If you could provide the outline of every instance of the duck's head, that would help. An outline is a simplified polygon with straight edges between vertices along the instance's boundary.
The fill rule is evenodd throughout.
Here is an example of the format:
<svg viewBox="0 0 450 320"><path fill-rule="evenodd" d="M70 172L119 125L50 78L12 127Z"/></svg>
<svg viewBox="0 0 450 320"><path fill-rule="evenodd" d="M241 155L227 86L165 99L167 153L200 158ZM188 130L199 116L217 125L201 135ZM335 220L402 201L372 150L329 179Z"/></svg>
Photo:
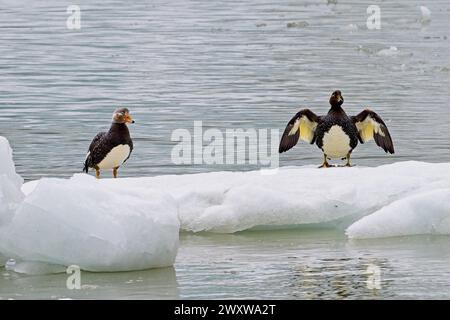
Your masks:
<svg viewBox="0 0 450 320"><path fill-rule="evenodd" d="M114 123L124 124L131 123L135 123L130 114L128 109L126 108L119 108L115 110L113 114L112 121Z"/></svg>
<svg viewBox="0 0 450 320"><path fill-rule="evenodd" d="M329 100L329 103L333 106L340 106L343 104L344 100L344 98L343 98L340 90L337 90L333 92Z"/></svg>

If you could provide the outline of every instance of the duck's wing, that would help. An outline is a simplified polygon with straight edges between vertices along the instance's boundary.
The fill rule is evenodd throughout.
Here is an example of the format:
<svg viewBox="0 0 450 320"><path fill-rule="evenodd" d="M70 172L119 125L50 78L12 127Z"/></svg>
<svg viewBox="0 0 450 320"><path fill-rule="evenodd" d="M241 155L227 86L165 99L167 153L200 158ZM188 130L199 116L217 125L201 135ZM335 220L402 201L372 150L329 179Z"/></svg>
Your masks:
<svg viewBox="0 0 450 320"><path fill-rule="evenodd" d="M383 149L386 153L388 152L392 154L394 153L394 147L392 139L388 129L384 122L378 114L369 109L365 109L364 111L355 116L351 117L357 128L358 132L358 137L361 143L364 143L373 139L374 139L377 145Z"/></svg>
<svg viewBox="0 0 450 320"><path fill-rule="evenodd" d="M318 116L308 109L303 109L298 112L288 123L280 141L279 149L279 153L287 151L297 144L299 139L303 140L309 143L313 143L315 139L315 131L320 121L320 117Z"/></svg>
<svg viewBox="0 0 450 320"><path fill-rule="evenodd" d="M92 141L89 147L89 152L92 152L97 145L98 143L102 138L102 137L106 135L106 132L101 132L97 134Z"/></svg>
<svg viewBox="0 0 450 320"><path fill-rule="evenodd" d="M128 143L128 144L130 148L129 154L128 157L122 162L124 163L129 159L133 150L133 143L131 139L131 137Z"/></svg>
<svg viewBox="0 0 450 320"><path fill-rule="evenodd" d="M95 136L90 145L89 148L88 152L85 159L83 171L87 173L90 167L92 167L98 162L98 158L99 150L101 147L99 144L100 140L108 133L104 132L100 132Z"/></svg>

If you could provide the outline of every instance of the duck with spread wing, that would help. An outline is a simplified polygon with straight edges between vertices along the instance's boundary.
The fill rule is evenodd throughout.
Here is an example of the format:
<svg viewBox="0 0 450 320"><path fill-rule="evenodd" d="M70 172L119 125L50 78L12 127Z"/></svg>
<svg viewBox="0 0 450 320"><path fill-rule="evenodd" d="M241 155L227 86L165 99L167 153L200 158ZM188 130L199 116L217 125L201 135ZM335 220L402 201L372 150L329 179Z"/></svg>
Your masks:
<svg viewBox="0 0 450 320"><path fill-rule="evenodd" d="M333 92L329 100L331 107L327 114L323 116L319 116L308 109L300 110L288 123L280 141L279 149L279 153L285 152L295 146L300 139L312 144L316 144L323 152L324 156L324 161L320 168L332 167L327 160L336 159L346 160L345 166L351 166L350 158L352 152L359 142L364 143L372 140L387 153L394 154L394 148L391 136L386 125L379 115L370 109L366 109L355 116L348 116L345 112L342 107L344 100L340 91L338 90Z"/></svg>

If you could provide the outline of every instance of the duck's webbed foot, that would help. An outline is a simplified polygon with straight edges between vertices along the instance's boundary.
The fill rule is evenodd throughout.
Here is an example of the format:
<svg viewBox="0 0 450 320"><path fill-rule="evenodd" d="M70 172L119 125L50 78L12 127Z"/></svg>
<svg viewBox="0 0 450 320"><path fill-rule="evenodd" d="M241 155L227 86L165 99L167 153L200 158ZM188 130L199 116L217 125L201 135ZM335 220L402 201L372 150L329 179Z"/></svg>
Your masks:
<svg viewBox="0 0 450 320"><path fill-rule="evenodd" d="M327 162L325 162L320 166L317 168L325 168L336 167L333 165L331 165Z"/></svg>
<svg viewBox="0 0 450 320"><path fill-rule="evenodd" d="M347 159L347 161L345 165L340 165L340 167L353 167L353 166L350 161L350 159L351 153L348 153L345 159Z"/></svg>
<svg viewBox="0 0 450 320"><path fill-rule="evenodd" d="M327 168L334 167L334 165L330 165L327 160L327 157L328 156L324 155L324 161L322 165L317 168Z"/></svg>

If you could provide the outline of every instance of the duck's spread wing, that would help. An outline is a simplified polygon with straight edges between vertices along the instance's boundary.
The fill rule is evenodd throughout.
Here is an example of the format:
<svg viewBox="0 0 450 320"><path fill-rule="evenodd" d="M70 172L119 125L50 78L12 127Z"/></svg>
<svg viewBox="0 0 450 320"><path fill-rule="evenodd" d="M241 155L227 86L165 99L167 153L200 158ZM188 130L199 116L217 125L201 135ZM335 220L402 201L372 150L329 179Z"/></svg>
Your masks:
<svg viewBox="0 0 450 320"><path fill-rule="evenodd" d="M368 109L366 109L357 115L352 117L352 119L356 126L358 131L358 137L361 143L364 143L373 139L374 139L377 145L383 149L386 153L388 152L392 154L394 153L394 148L392 139L387 127L382 119L374 112Z"/></svg>
<svg viewBox="0 0 450 320"><path fill-rule="evenodd" d="M308 109L303 109L296 114L288 123L284 132L281 139L279 147L279 153L285 152L290 149L297 144L298 140L301 139L309 143L313 143L315 136L315 131L320 121L320 117L318 116Z"/></svg>

